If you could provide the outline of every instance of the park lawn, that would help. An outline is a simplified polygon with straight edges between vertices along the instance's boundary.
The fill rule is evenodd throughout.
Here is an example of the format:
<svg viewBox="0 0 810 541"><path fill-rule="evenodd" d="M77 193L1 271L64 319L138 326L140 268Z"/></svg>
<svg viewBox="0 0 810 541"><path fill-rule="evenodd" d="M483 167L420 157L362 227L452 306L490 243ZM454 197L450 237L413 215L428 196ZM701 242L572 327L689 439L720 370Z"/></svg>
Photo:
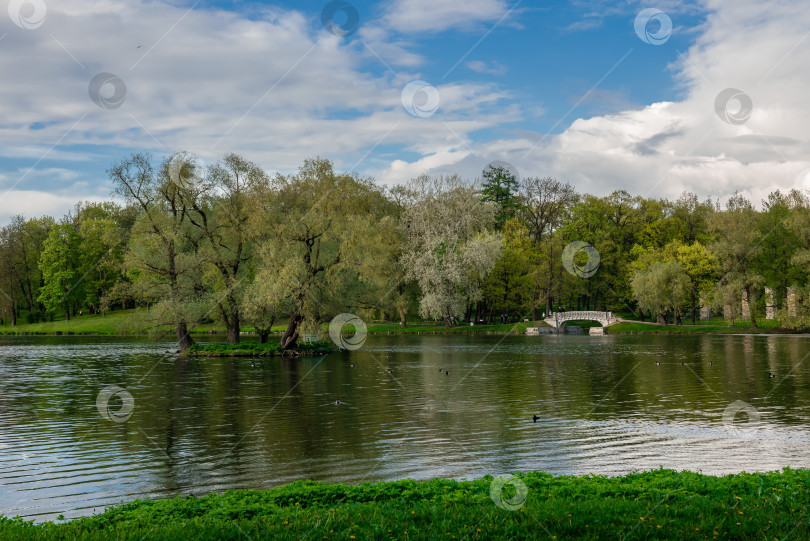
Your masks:
<svg viewBox="0 0 810 541"><path fill-rule="evenodd" d="M696 325L653 325L648 323L625 321L608 327L606 331L610 334L625 333L668 334L692 334L715 333L725 334L752 333L797 332L780 328L778 322L774 320L757 320L757 328L750 327L750 321L735 321L733 325L723 320L716 319L709 322L702 322Z"/></svg>
<svg viewBox="0 0 810 541"><path fill-rule="evenodd" d="M68 322L61 318L54 321L30 324L24 323L25 318L21 317L16 326L4 325L0 327L0 334L17 335L43 334L47 335L62 334L136 335L149 333L150 329L144 329L143 324L138 320L134 309L110 311L104 316L91 314L73 317ZM369 333L488 333L506 333L510 332L522 334L528 326L548 326L544 321L522 322L504 325L499 324L495 325L458 326L447 329L439 323L415 323L403 328L397 323L371 323L366 326ZM197 325L190 329L191 334L223 334L227 331L221 323L207 323ZM273 333L281 333L286 329L287 323L282 321L272 327ZM171 334L174 330L169 324L160 329ZM253 326L244 326L242 330L248 332L254 331ZM324 332L328 331L328 325L323 325ZM351 331L350 327L346 330Z"/></svg>
<svg viewBox="0 0 810 541"><path fill-rule="evenodd" d="M68 322L61 318L56 319L52 322L44 322L29 324L24 322L26 318L20 317L16 326L5 325L0 328L0 334L55 334L59 332L65 334L69 333L80 334L120 334L135 310L118 310L108 312L106 316L91 314L73 317Z"/></svg>
<svg viewBox="0 0 810 541"><path fill-rule="evenodd" d="M135 309L108 311L106 316L91 314L73 317L68 322L61 318L53 321L30 324L24 323L25 317L19 317L17 326L4 325L0 327L0 334L50 334L88 334L111 335L128 335L149 334L153 329L144 328L142 323L137 318ZM216 323L204 323L193 326L190 330L190 334L226 333L223 325ZM160 330L172 334L174 329L171 325L164 325ZM286 324L273 326L273 331L281 332L286 328ZM242 330L252 331L253 327L247 327Z"/></svg>
<svg viewBox="0 0 810 541"><path fill-rule="evenodd" d="M17 519L0 519L0 539L39 540L118 540L291 539L689 539L777 540L810 538L807 508L810 503L810 470L784 470L780 472L741 474L717 477L695 473L659 470L616 477L592 476L554 476L543 473L515 474L526 487L525 497L515 501L516 510L507 510L493 503L498 496L507 503L516 496L511 483L491 497L492 477L471 481L436 479L424 482L406 480L354 486L300 481L265 491L233 491L196 497L136 501L107 509L104 513L71 521L36 525Z"/></svg>
<svg viewBox="0 0 810 541"><path fill-rule="evenodd" d="M62 319L34 324L20 323L14 327L8 325L0 326L0 334L45 334L50 335L65 334L134 335L149 334L150 329L144 329L137 318L135 310L109 311L106 316L92 314L75 317L68 321ZM608 333L688 334L695 333L719 333L723 334L784 332L775 320L757 320L758 329L750 328L750 321L735 321L733 326L719 318L701 322L696 325L670 325L662 326L646 324L641 322L626 321L607 328ZM438 323L413 322L402 328L397 322L368 323L367 328L368 333L391 334L524 334L527 327L548 327L544 321L521 322L511 324L465 325L447 328ZM225 334L225 327L216 322L197 325L190 329L191 334ZM286 322L281 322L272 328L274 333L282 333L286 328ZM585 328L599 324L594 322L567 322ZM172 327L168 325L161 329L170 335L173 331ZM243 331L252 332L254 327L244 326ZM352 332L351 326L346 326L345 332ZM328 325L323 325L323 332L327 333Z"/></svg>

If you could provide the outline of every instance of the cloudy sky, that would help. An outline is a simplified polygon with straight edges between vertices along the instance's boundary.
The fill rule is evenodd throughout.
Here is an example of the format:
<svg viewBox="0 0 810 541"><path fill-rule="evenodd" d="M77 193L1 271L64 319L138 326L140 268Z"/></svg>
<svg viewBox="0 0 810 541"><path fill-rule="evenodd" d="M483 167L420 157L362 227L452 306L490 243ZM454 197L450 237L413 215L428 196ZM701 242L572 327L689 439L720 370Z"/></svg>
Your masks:
<svg viewBox="0 0 810 541"><path fill-rule="evenodd" d="M803 2L772 0L549 1L483 0L296 1L268 2L189 0L4 0L7 9L0 11L0 115L0 223L15 213L60 215L76 201L108 198L107 167L134 152L147 151L159 156L186 149L209 164L228 152L240 153L271 171L293 172L305 157L320 156L386 184L401 183L423 172L457 172L472 178L494 159L511 163L522 176L552 176L572 182L580 191L602 195L619 188L650 197L677 197L683 190L724 198L738 190L758 203L772 189L810 188L810 91L810 11Z"/></svg>

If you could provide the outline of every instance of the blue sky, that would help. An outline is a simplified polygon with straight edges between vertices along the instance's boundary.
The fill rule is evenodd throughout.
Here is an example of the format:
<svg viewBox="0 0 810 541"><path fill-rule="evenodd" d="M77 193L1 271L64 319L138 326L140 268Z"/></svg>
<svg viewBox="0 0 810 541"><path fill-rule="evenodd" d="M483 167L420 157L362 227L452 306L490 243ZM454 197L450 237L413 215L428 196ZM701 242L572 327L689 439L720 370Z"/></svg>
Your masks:
<svg viewBox="0 0 810 541"><path fill-rule="evenodd" d="M270 2L158 0L7 0L0 25L3 72L12 75L3 83L0 158L0 221L17 212L60 215L76 201L108 198L110 186L105 171L114 162L134 152L148 151L158 156L185 149L212 163L226 152L239 152L271 172L293 172L304 158L320 155L385 184L401 183L419 174L457 172L472 179L492 160L511 162L523 176L555 176L571 182L581 191L603 194L618 188L654 197L676 197L685 190L722 198L737 190L757 201L774 188L810 187L805 97L810 56L809 19L799 3L704 0L651 2L464 0L345 1L333 20L340 27L347 13L356 13L359 25L347 36L331 34L321 21L328 1ZM716 98L726 88L740 89L755 105L740 123L717 112ZM419 101L435 94L439 107L414 116L403 107L402 92L412 80L432 85L412 99ZM663 17L673 25L660 44L646 42L634 23L651 8L658 14L644 28L655 36ZM733 112L741 104L732 100L725 110Z"/></svg>

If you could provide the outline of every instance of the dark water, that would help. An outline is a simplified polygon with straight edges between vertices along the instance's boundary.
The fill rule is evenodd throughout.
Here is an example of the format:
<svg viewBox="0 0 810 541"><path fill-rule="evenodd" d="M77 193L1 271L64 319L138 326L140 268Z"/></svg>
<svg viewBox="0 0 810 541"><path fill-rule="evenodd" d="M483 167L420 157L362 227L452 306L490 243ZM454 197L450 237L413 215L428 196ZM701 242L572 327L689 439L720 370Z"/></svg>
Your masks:
<svg viewBox="0 0 810 541"><path fill-rule="evenodd" d="M246 488L267 488L297 479L350 482L435 477L470 478L517 471L617 474L660 467L693 470L714 474L810 466L810 337L786 336L552 336L369 336L364 349L302 360L250 359L179 359L172 344L108 338L0 338L0 514L41 519L91 514L121 500ZM114 384L130 393L135 404L125 403L119 393L100 411L97 406L99 392Z"/></svg>

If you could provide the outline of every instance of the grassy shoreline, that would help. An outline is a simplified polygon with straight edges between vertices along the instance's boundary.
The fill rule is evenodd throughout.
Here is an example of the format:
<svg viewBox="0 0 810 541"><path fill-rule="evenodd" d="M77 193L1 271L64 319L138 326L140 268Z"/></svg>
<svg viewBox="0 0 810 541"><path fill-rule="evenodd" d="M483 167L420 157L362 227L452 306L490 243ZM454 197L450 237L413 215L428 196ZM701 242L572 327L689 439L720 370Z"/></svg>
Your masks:
<svg viewBox="0 0 810 541"><path fill-rule="evenodd" d="M19 323L15 326L5 325L0 326L0 335L41 336L146 336L155 334L154 330L149 331L141 329L135 324L137 315L134 310L122 310L109 313L105 316L95 315L78 316L68 321L63 320L30 324L26 323ZM366 326L369 334L523 334L528 326L546 325L542 322L520 322L512 324L501 324L466 326L459 326L447 328L435 323L414 323L404 327L393 323L370 323ZM225 334L226 330L221 324L208 323L194 326L189 332L193 336L216 334ZM286 322L273 327L273 335L280 335L286 328ZM255 335L251 326L245 326L242 333L249 337ZM159 330L172 334L173 329L168 326Z"/></svg>
<svg viewBox="0 0 810 541"><path fill-rule="evenodd" d="M197 343L181 354L188 356L223 357L260 357L291 356L295 357L308 356L315 356L337 351L338 348L329 342L299 343L295 349L286 351L281 350L278 342L273 341L268 343L244 342L237 344L209 343Z"/></svg>
<svg viewBox="0 0 810 541"><path fill-rule="evenodd" d="M107 316L93 315L78 316L68 321L58 321L29 324L21 323L14 327L7 325L0 326L0 335L45 336L154 336L156 332L138 329L136 323L138 315L133 309L110 312ZM747 322L728 323L721 320L715 320L694 325L656 325L648 323L627 320L607 328L607 334L761 334L765 333L784 334L797 334L803 331L779 328L774 320L761 320L758 328L749 327ZM371 323L367 324L368 334L524 334L527 327L549 326L543 322L535 321L509 324L475 325L466 325L447 328L439 324L417 322L404 327L395 322ZM190 332L193 336L225 333L225 328L215 322L194 326ZM273 328L273 335L279 335L286 329L286 324L279 324ZM251 327L245 327L242 333L248 337L255 336ZM592 325L598 325L594 322L581 322L585 330ZM172 328L159 329L170 335Z"/></svg>
<svg viewBox="0 0 810 541"><path fill-rule="evenodd" d="M422 482L407 480L358 485L328 484L300 481L265 491L233 491L205 496L136 501L107 509L104 513L67 522L34 524L17 519L0 519L0 538L25 540L98 539L434 539L617 539L807 539L810 535L807 509L810 502L810 470L784 470L780 472L741 474L717 477L690 472L659 470L616 477L594 476L556 476L535 472L516 475L512 483L525 485L527 495L514 511L497 506L495 499L510 500L515 497L514 484L494 485L491 477L470 481L439 479Z"/></svg>

